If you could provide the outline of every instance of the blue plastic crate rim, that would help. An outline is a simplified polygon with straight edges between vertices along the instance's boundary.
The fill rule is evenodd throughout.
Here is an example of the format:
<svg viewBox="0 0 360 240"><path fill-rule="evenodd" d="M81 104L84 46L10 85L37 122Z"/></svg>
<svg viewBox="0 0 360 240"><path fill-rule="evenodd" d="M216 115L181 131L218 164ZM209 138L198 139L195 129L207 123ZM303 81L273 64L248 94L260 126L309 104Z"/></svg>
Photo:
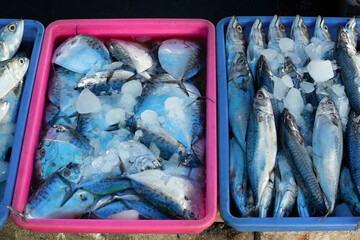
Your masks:
<svg viewBox="0 0 360 240"><path fill-rule="evenodd" d="M37 68L41 48L44 32L44 27L40 22L33 20L24 20L24 33L22 42L28 42L33 44L28 70L25 77L26 77L18 113L17 121L12 149L8 170L8 174L3 198L0 205L0 230L8 218L9 214L9 210L5 206L5 204L11 205L15 186L18 168L23 141L24 134L33 87ZM11 22L12 22L18 19L0 19L0 26L1 28Z"/></svg>
<svg viewBox="0 0 360 240"><path fill-rule="evenodd" d="M233 227L238 231L319 231L354 230L356 224L360 221L360 217L328 217L323 221L318 217L303 218L297 217L275 218L271 217L267 218L239 218L231 214L230 205L229 158L229 134L228 111L227 79L226 74L226 67L225 44L226 30L231 17L223 18L216 26L217 48L217 73L218 95L218 115L219 171L219 184L220 212L223 219L226 223ZM247 17L237 17L243 29L246 41L247 41L253 23L257 17L262 21L266 35L268 30L269 23L273 17L262 17L251 16ZM343 18L325 17L325 22L328 27L333 42L336 36L338 27L345 25L349 18ZM309 36L312 38L316 17L303 17L304 22L308 28ZM281 17L282 22L285 27L289 37L291 26L295 17Z"/></svg>

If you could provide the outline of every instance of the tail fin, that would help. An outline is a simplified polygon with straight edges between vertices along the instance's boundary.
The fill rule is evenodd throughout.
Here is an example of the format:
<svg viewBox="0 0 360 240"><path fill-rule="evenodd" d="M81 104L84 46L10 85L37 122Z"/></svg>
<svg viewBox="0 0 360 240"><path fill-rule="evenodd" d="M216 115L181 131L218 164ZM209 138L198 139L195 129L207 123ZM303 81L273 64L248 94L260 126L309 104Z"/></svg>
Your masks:
<svg viewBox="0 0 360 240"><path fill-rule="evenodd" d="M247 212L246 212L240 217L251 217L258 216L259 214L259 204L258 206L250 208Z"/></svg>
<svg viewBox="0 0 360 240"><path fill-rule="evenodd" d="M3 203L11 212L12 213L19 216L23 222L27 222L27 217L22 213L17 210L11 206L5 203Z"/></svg>

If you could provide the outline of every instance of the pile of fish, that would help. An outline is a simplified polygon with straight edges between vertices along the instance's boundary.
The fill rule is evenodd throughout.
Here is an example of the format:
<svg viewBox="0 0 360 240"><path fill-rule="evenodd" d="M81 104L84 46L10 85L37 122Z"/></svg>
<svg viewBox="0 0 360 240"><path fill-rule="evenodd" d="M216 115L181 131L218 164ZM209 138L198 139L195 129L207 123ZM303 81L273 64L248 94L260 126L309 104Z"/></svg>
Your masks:
<svg viewBox="0 0 360 240"><path fill-rule="evenodd" d="M356 50L358 34L356 19L352 17L344 27L339 28L335 42L332 41L323 17L318 16L314 28L314 34L311 40L303 20L298 14L292 24L289 38L279 16L275 15L269 25L267 44L263 26L260 20L256 19L252 26L247 44L237 17L233 17L228 26L226 36L226 53L228 85L229 123L231 127L230 152L230 192L239 216L254 217L320 216L324 218L330 215L341 216L360 215L360 167L358 159L360 155L360 77L360 58ZM343 155L347 156L343 162Z"/></svg>
<svg viewBox="0 0 360 240"><path fill-rule="evenodd" d="M24 20L18 20L13 22L12 22L5 26L0 31L0 198L2 200L6 181L11 150L14 138L17 116L23 85L23 78L27 71L29 63L29 58L24 57L25 53L17 53L22 41L24 29Z"/></svg>
<svg viewBox="0 0 360 240"><path fill-rule="evenodd" d="M54 70L49 80L48 91L48 104L45 109L43 125L45 130L39 140L39 147L34 162L33 190L23 213L17 213L26 218L80 218L103 219L199 219L205 215L204 205L205 165L203 161L205 144L204 125L204 101L194 81L203 69L202 42L177 39L169 39L164 41L150 40L143 42L115 39L106 39L104 43L93 36L80 34L66 40L54 51L52 61Z"/></svg>

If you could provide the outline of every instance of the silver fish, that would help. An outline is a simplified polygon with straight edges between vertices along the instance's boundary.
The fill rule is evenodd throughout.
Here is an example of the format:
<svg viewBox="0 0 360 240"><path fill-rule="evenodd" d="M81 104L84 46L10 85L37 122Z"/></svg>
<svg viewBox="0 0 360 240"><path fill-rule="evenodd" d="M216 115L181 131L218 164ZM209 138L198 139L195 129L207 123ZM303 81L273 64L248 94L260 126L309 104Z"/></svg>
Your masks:
<svg viewBox="0 0 360 240"><path fill-rule="evenodd" d="M318 16L316 21L315 23L314 32L314 36L323 41L331 41L331 37L327 26L323 17L319 16Z"/></svg>
<svg viewBox="0 0 360 240"><path fill-rule="evenodd" d="M29 64L29 59L22 57L18 58L13 58L0 63L0 81L2 88L1 86L0 93L0 98L4 97L21 82L23 78L27 71Z"/></svg>
<svg viewBox="0 0 360 240"><path fill-rule="evenodd" d="M226 37L226 50L227 68L227 72L229 76L231 66L234 58L236 54L241 52L245 53L245 39L244 35L243 30L236 16L233 16L231 19L227 28Z"/></svg>
<svg viewBox="0 0 360 240"><path fill-rule="evenodd" d="M260 88L256 93L250 116L249 124L247 129L246 144L246 151L247 167L250 181L254 195L255 211L259 208L260 201L264 191L269 181L271 173L275 165L277 149L277 137L274 117L271 103L269 95L265 89L266 88Z"/></svg>
<svg viewBox="0 0 360 240"><path fill-rule="evenodd" d="M52 59L52 63L56 64L74 72L86 74L91 70L96 71L101 70L103 66L112 62L111 58L107 49L103 43L95 37L88 35L83 34L79 34L64 41L54 52Z"/></svg>
<svg viewBox="0 0 360 240"><path fill-rule="evenodd" d="M126 176L132 181L134 188L140 196L142 196L163 212L170 213L182 219L201 219L204 215L205 211L204 206L203 189L197 185L197 183L182 177L172 176L167 174L160 170L149 170Z"/></svg>
<svg viewBox="0 0 360 240"><path fill-rule="evenodd" d="M261 218L265 218L268 216L270 208L272 207L274 200L275 181L274 176L274 172L272 172L271 176L267 185L265 189L260 202L259 211L259 217Z"/></svg>
<svg viewBox="0 0 360 240"><path fill-rule="evenodd" d="M348 205L351 211L354 216L360 216L360 206L359 197L358 197L356 188L351 177L349 169L347 167L343 167L343 168L341 172L339 184L340 196L344 202Z"/></svg>
<svg viewBox="0 0 360 240"><path fill-rule="evenodd" d="M257 60L260 56L262 51L266 48L265 37L265 35L263 25L260 19L256 19L253 24L250 32L247 50L247 56L249 65L252 73L255 78L256 70L256 66Z"/></svg>
<svg viewBox="0 0 360 240"><path fill-rule="evenodd" d="M331 99L326 97L321 100L317 109L314 126L313 141L312 145L313 149L313 163L314 169L322 190L325 196L325 201L328 211L327 215L331 214L334 210L340 174L343 151L343 142L342 127L339 115L335 105Z"/></svg>
<svg viewBox="0 0 360 240"><path fill-rule="evenodd" d="M290 35L291 37L295 42L295 53L301 60L300 64L297 64L297 67L303 67L308 58L306 53L305 51L305 47L310 43L308 31L306 26L301 16L297 15L293 22Z"/></svg>
<svg viewBox="0 0 360 240"><path fill-rule="evenodd" d="M21 19L10 23L4 27L0 30L0 61L4 61L12 58L16 53L21 43L23 37L24 27L24 21Z"/></svg>
<svg viewBox="0 0 360 240"><path fill-rule="evenodd" d="M277 168L281 178L277 178L275 182L276 188L275 206L274 213L274 217L288 217L291 213L297 197L298 193L298 188L295 182L295 179L293 175L290 167L287 162L288 161L286 158L285 153L282 151L277 154Z"/></svg>
<svg viewBox="0 0 360 240"><path fill-rule="evenodd" d="M269 26L268 37L268 48L273 49L279 52L281 51L279 47L279 43L282 38L286 38L287 36L286 30L283 24L282 23L280 16L274 15L274 16L271 21Z"/></svg>

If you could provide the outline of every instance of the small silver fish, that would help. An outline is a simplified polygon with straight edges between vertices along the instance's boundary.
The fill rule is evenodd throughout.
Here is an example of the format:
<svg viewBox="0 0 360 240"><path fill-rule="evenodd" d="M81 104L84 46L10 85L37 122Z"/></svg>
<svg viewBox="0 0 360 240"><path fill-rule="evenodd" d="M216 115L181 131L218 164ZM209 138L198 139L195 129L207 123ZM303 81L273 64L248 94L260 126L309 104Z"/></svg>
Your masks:
<svg viewBox="0 0 360 240"><path fill-rule="evenodd" d="M16 53L21 43L23 37L24 27L24 22L22 19L10 23L4 27L0 30L0 61L4 61L12 58Z"/></svg>

